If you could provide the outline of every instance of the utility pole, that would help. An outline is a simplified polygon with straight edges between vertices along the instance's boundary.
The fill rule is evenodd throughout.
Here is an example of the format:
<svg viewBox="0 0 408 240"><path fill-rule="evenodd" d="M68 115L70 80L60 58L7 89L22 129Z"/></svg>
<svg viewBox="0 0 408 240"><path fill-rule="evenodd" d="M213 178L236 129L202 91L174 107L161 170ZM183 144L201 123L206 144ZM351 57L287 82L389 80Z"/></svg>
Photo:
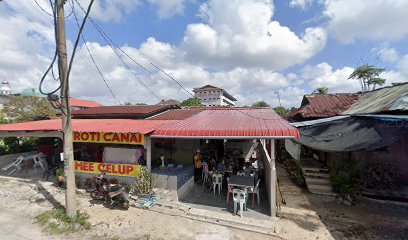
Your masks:
<svg viewBox="0 0 408 240"><path fill-rule="evenodd" d="M278 95L279 105L282 109L282 107L280 97L279 91L275 91L275 95L276 93Z"/></svg>
<svg viewBox="0 0 408 240"><path fill-rule="evenodd" d="M71 217L76 216L76 199L75 195L76 191L75 180L74 161L72 137L71 112L69 102L69 84L67 80L67 74L68 70L67 61L67 54L66 41L65 28L64 5L65 0L55 0L55 6L57 9L57 33L58 55L58 66L61 85L61 101L62 109L61 109L63 137L63 147L65 167L66 181L66 214Z"/></svg>

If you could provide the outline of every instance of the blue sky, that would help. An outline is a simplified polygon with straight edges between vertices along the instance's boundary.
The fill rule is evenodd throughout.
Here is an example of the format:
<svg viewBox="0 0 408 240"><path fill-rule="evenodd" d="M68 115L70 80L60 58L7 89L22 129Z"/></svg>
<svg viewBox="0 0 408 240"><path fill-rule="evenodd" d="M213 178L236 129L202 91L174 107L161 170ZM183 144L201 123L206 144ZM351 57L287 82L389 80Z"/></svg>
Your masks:
<svg viewBox="0 0 408 240"><path fill-rule="evenodd" d="M284 107L299 106L302 96L311 92L318 87L328 87L332 93L360 91L359 82L346 79L356 66L365 63L387 68L383 75L388 83L408 81L408 25L403 23L408 21L408 0L382 0L364 1L342 0L232 0L228 1L216 0L201 1L195 0L98 0L93 7L90 15L104 31L130 56L150 71L145 71L121 53L118 53L131 69L126 67L88 21L84 32L88 46L109 86L120 101L155 103L160 99L184 99L190 96L170 79L153 67L150 63L159 66L188 89L208 84L222 87L236 97L239 105L246 105L263 99L275 107L278 103L275 92L279 90ZM3 32L0 38L0 77L12 83L13 91L17 92L27 87L37 87L39 79L49 63L54 46L52 19L39 8L34 0L7 0L0 3L0 28ZM94 100L107 105L118 104L110 93L92 62L83 42L81 40L71 78L71 95L79 98ZM69 52L78 30L72 15L66 19ZM36 0L45 11L50 11L49 3L45 0ZM69 0L75 4L76 13L82 20L83 14L75 1ZM90 0L78 0L85 8ZM49 79L47 87L51 89L56 84ZM68 3L65 8L67 14L71 11ZM152 90L158 97L151 95Z"/></svg>

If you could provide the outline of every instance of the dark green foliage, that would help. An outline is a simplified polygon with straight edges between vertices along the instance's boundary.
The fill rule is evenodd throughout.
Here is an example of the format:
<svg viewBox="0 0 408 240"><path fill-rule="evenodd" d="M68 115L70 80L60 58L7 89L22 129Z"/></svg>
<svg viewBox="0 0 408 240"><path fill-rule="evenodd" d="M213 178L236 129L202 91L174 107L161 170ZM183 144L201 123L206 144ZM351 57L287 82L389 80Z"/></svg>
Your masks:
<svg viewBox="0 0 408 240"><path fill-rule="evenodd" d="M355 202L360 192L361 185L362 181L361 176L361 166L358 162L351 159L343 159L344 163L341 169L331 173L331 181L334 191L338 193L343 199L346 199L353 203Z"/></svg>
<svg viewBox="0 0 408 240"><path fill-rule="evenodd" d="M371 90L375 89L376 85L382 86L385 82L386 81L385 79L380 77L380 74L386 70L383 68L378 68L372 65L364 64L355 69L348 79L356 79L360 80L361 87L363 92L365 91L369 91L371 85Z"/></svg>
<svg viewBox="0 0 408 240"><path fill-rule="evenodd" d="M316 89L311 93L316 95L321 94L328 94L329 92L329 88L325 87L321 87Z"/></svg>
<svg viewBox="0 0 408 240"><path fill-rule="evenodd" d="M201 102L198 98L189 98L181 102L181 106L203 106Z"/></svg>
<svg viewBox="0 0 408 240"><path fill-rule="evenodd" d="M284 162L285 167L289 174L291 179L295 182L295 184L302 187L306 186L305 181L302 170L300 166L299 162L291 158L287 159Z"/></svg>
<svg viewBox="0 0 408 240"><path fill-rule="evenodd" d="M253 104L252 103L252 107L256 108L257 107L270 107L270 105L264 101L259 101L257 102Z"/></svg>

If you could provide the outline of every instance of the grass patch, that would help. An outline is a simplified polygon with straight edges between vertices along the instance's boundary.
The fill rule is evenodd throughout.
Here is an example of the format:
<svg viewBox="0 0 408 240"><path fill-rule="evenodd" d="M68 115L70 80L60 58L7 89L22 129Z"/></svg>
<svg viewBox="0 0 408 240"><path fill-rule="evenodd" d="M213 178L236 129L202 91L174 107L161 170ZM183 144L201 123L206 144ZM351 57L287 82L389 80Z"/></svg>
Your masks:
<svg viewBox="0 0 408 240"><path fill-rule="evenodd" d="M77 211L77 214L72 218L66 215L63 209L54 209L40 214L35 218L35 222L41 226L46 230L52 233L57 234L72 232L85 229L87 230L91 228L90 222L88 221L89 217L86 213L82 213L79 211Z"/></svg>

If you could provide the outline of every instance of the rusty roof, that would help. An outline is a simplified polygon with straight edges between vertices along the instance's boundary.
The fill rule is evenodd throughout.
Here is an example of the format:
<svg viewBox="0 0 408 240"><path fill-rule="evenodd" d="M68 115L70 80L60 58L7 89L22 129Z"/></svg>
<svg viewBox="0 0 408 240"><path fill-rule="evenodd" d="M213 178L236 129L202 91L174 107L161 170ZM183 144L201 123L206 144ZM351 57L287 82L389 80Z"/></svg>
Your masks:
<svg viewBox="0 0 408 240"><path fill-rule="evenodd" d="M368 92L362 94L358 101L357 101L347 110L342 113L348 115L364 114L377 113L385 113L393 111L408 111L408 81L407 83L403 83L393 86L386 87Z"/></svg>
<svg viewBox="0 0 408 240"><path fill-rule="evenodd" d="M305 95L303 98L301 107L295 111L289 114L289 118L296 120L313 119L331 117L339 115L351 106L359 98L359 94L340 93L342 94L327 94Z"/></svg>
<svg viewBox="0 0 408 240"><path fill-rule="evenodd" d="M149 118L151 120L183 120L193 116L198 113L204 110L205 109L173 109L165 112L161 113Z"/></svg>
<svg viewBox="0 0 408 240"><path fill-rule="evenodd" d="M175 106L169 105L139 105L135 106L129 105L131 106L105 106L89 108L81 110L71 111L74 118L123 118L137 119L144 118L160 113L169 109L175 108Z"/></svg>

